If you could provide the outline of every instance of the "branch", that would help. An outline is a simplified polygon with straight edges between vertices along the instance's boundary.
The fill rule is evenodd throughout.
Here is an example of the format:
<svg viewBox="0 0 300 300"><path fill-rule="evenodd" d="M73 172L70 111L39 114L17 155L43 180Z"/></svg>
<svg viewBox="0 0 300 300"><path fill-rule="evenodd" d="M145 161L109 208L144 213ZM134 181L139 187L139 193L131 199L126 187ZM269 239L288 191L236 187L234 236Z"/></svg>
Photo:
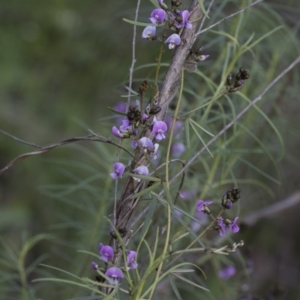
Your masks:
<svg viewBox="0 0 300 300"><path fill-rule="evenodd" d="M159 91L158 101L162 109L156 116L157 120L163 120L167 112L168 105L175 97L180 85L180 79L181 71L189 50L192 46L195 40L195 35L196 25L189 29L183 30L181 37L182 42L180 46L176 48L172 60L168 69L164 80ZM125 229L132 213L132 208L136 206L134 203L140 200L136 198L136 199L127 200L129 195L131 195L135 188L134 181L131 177L128 180L122 193L121 199L118 204L117 211L117 221L116 228L120 230ZM198 0L193 0L190 9L191 12L190 19L195 20L199 19L201 12L198 2ZM146 163L144 157L138 162L138 166ZM149 138L153 139L154 137L149 134Z"/></svg>
<svg viewBox="0 0 300 300"><path fill-rule="evenodd" d="M26 153L19 156L14 159L2 169L0 169L0 175L6 171L17 163L29 157L45 153L60 146L79 141L83 141L102 142L106 143L111 144L123 150L133 157L134 157L132 153L125 148L115 143L109 139L103 137L97 134L93 133L87 136L79 137L73 137L54 144L48 146L42 147L25 141L11 135L2 130L0 130L0 132L19 142L26 144L39 149L39 150L32 152Z"/></svg>

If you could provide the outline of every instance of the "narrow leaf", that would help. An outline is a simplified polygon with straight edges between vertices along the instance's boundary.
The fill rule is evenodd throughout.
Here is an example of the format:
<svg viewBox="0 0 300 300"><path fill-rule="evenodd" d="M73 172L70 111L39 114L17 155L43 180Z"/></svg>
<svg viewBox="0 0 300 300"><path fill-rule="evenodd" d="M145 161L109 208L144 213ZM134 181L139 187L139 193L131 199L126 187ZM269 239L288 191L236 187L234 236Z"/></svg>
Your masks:
<svg viewBox="0 0 300 300"><path fill-rule="evenodd" d="M183 281L188 283L189 284L199 288L200 289L202 289L209 292L210 291L206 288L204 288L204 287L197 284L190 280L188 280L188 279L176 274L176 276L173 272L172 274L173 276L179 278L177 279L181 279Z"/></svg>
<svg viewBox="0 0 300 300"><path fill-rule="evenodd" d="M201 141L205 148L209 153L212 157L214 157L206 145L204 141L194 126L191 122L189 122L195 133L198 137L200 141Z"/></svg>
<svg viewBox="0 0 300 300"><path fill-rule="evenodd" d="M145 189L142 190L142 191L135 194L130 197L129 199L132 199L140 197L150 192L155 189L155 188L161 184L161 182L156 182L156 183L150 186Z"/></svg>
<svg viewBox="0 0 300 300"><path fill-rule="evenodd" d="M157 182L161 182L162 180L160 178L148 176L139 175L139 174L130 173L127 175L133 176L131 177L138 178L144 180Z"/></svg>
<svg viewBox="0 0 300 300"><path fill-rule="evenodd" d="M177 287L172 278L173 277L169 275L168 277L172 288L174 293L176 296L178 300L182 300L181 296L177 288Z"/></svg>
<svg viewBox="0 0 300 300"><path fill-rule="evenodd" d="M201 9L201 10L208 19L209 19L209 17L207 13L203 4L203 0L198 0L199 5Z"/></svg>
<svg viewBox="0 0 300 300"><path fill-rule="evenodd" d="M191 122L196 126L205 132L209 135L213 137L214 137L214 135L205 129L192 119L189 119L190 121Z"/></svg>

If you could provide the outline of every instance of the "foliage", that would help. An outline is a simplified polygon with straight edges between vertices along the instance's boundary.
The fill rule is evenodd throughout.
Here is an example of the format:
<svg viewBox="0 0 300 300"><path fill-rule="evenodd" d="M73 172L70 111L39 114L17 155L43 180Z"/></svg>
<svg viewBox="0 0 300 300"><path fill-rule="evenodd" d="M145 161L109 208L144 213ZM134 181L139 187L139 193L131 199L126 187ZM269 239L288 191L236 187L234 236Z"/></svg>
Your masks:
<svg viewBox="0 0 300 300"><path fill-rule="evenodd" d="M95 281L95 275L105 276L103 270L93 271L89 265L92 260L99 262L98 242L109 242L109 231L113 224L114 199L120 199L127 177L119 178L117 193L113 181L109 176L116 158L128 165L131 160L128 154L109 144L87 141L62 147L42 157L30 158L1 175L1 188L6 192L0 214L1 246L1 275L0 288L3 299L102 299L129 299L129 293L133 293L133 299L221 299L240 299L247 294L258 293L263 296L271 292L265 279L262 285L252 282L248 251L257 234L247 228L233 236L218 237L218 232L210 229L215 223L195 214L197 199L212 200L215 206L208 207L216 215L222 210L221 201L225 192L235 187L242 189L242 197L227 214L231 220L238 215L242 223L248 214L283 198L297 190L296 168L299 164L297 145L299 138L297 70L291 70L240 118L235 120L239 113L277 76L299 55L299 27L293 14L297 10L295 1L284 7L280 4L261 2L207 30L210 25L249 5L251 1L217 1L208 9L209 3L203 3L209 18L204 21L203 33L196 38L195 49L204 46L203 53L211 55L205 60L200 62L195 72L182 74L179 91L169 110L170 115L176 115L182 123L180 135L169 127L167 140L161 143L160 163L170 160L171 140L184 143L187 149L178 160L173 160L158 171L159 178L136 176L155 183L133 196L142 198L134 215L129 247L137 251L138 269L124 272L123 283L108 296L98 287L106 285ZM146 78L149 84L145 99L150 100L155 93L155 84L161 86L173 55L166 46L162 53L157 43L140 39L143 27L137 27L136 58L132 88L125 89L130 81L128 75L133 25L123 21L134 19L136 2L117 3L113 1L53 2L31 8L16 1L0 6L5 21L1 31L2 39L8 46L2 48L2 93L1 128L17 136L42 144L84 134L90 129L106 138L111 136L110 128L116 119L106 107L115 104L134 90L133 100L138 99L138 88ZM225 81L229 73L238 73L240 66L250 70L250 77L240 90L234 93L226 93ZM28 152L28 147L1 136L2 166L21 153ZM148 17L155 1L142 1L138 19L140 23L149 23ZM234 266L238 274L226 281L218 276L218 271L227 266ZM261 254L276 244L271 235L260 242ZM300 297L290 282L283 282L290 289L286 294L290 299ZM184 172L185 165L200 149L204 149ZM212 142L222 129L233 120L233 126ZM184 196L184 191L189 191L189 197L184 199L178 195L177 190ZM115 240L125 249L120 233ZM247 248L241 248L240 240L244 240ZM129 142L125 140L122 146L129 148ZM266 235L275 229L269 228L264 231ZM175 104L177 99L180 104L178 111ZM136 219L145 209L147 213ZM193 226L201 228L197 232ZM241 290L242 286L250 290Z"/></svg>

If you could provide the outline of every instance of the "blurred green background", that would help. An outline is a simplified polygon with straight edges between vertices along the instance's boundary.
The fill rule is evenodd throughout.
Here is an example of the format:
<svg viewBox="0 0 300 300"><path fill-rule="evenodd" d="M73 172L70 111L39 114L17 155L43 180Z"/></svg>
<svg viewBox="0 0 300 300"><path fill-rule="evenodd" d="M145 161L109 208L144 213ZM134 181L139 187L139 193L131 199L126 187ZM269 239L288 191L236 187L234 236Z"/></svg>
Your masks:
<svg viewBox="0 0 300 300"><path fill-rule="evenodd" d="M41 145L48 145L70 137L88 135L88 128L109 138L112 121L107 106L112 106L123 100L120 96L128 79L128 73L132 57L132 26L122 21L122 17L134 19L136 1L77 1L37 1L1 0L0 5L0 129L24 140ZM95 276L90 269L90 258L75 251L82 248L97 253L97 244L104 239L109 225L103 218L112 212L108 204L113 194L113 187L108 177L116 151L112 146L80 142L75 145L64 146L45 154L29 158L11 168L0 177L0 210L1 258L0 283L1 299L22 299L19 273L15 259L29 238L35 235L47 233L56 236L54 240L45 239L33 247L26 258L25 268L33 267L28 277L28 288L34 297L46 299L66 299L72 296L81 296L83 292L60 286L57 290L46 283L33 284L31 280L49 275L47 270L35 267L42 262L60 267L80 276ZM277 162L282 148L277 135L267 121L253 109L241 121L265 146L273 158L255 151L262 146L246 131L230 144L229 151L237 149L249 149L243 157L260 171L242 162L233 162L229 153L217 167L222 172L228 167L235 178L256 180L268 188L241 183L242 195L240 217L283 200L300 189L299 180L300 170L299 65L268 93L258 105L276 126L285 144L284 158ZM269 1L246 11L241 22L238 16L228 20L213 29L235 35L242 44L255 32L255 40L278 26L282 28L239 58L232 71L237 71L240 66L248 68L251 74L251 81L240 91L252 100L264 87L299 55L300 4L298 0L284 1ZM273 287L281 286L284 292L280 299L296 299L300 296L298 288L300 259L299 204L268 219L263 219L253 226L243 228L238 238L245 240L244 255L252 267L248 280L234 289L265 297ZM205 46L205 54L210 54L210 58L201 65L201 71L212 81L219 83L229 41L226 36L209 31L199 37L199 44ZM198 96L202 99L212 95L201 76L187 74L186 100L191 109L198 105ZM0 168L17 156L33 149L0 134ZM205 27L249 4L252 1L215 1L209 19L205 23ZM156 44L144 41L140 37L143 28L137 27L137 67L155 61L157 50ZM218 199L232 184L214 187L211 183L205 189L204 197ZM139 20L145 23L153 7L150 1L142 1ZM207 178L200 178L192 168L188 188L199 185L199 181L205 185ZM142 69L134 73L138 83L152 75L154 70ZM234 94L232 98L238 112L246 104ZM217 283L213 278L209 286L214 290ZM204 293L196 299L207 299ZM231 106L224 103L224 112ZM164 299L176 299L166 294ZM165 56L165 62L169 62L170 56ZM212 165L214 160L208 160L208 166ZM230 139L231 131L225 138Z"/></svg>

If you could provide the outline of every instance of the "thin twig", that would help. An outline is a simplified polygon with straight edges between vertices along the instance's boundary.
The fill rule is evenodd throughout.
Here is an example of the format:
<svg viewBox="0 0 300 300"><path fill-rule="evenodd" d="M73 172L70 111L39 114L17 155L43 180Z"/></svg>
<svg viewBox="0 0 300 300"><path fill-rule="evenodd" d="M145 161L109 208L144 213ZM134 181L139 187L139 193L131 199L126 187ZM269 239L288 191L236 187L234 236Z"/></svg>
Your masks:
<svg viewBox="0 0 300 300"><path fill-rule="evenodd" d="M256 1L242 9L224 18L208 27L202 30L197 32L195 35L197 36L202 33L207 31L221 23L226 20L233 17L238 14L244 11L252 6L253 6L265 0L258 0Z"/></svg>
<svg viewBox="0 0 300 300"><path fill-rule="evenodd" d="M0 129L0 132L5 135L11 138L16 141L32 147L40 149L41 147L42 149L42 147L34 143L31 143L27 141L25 141L14 136L10 134L5 131Z"/></svg>
<svg viewBox="0 0 300 300"><path fill-rule="evenodd" d="M94 133L87 136L79 137L73 137L54 144L48 146L42 147L26 142L15 137L11 135L6 135L17 141L34 147L38 147L39 150L23 154L19 156L14 159L2 169L0 169L0 174L4 173L6 171L11 167L17 163L29 157L45 153L51 150L64 145L75 142L80 141L84 141L101 142L111 144L123 150L131 156L134 157L132 153L125 148L119 145L107 138L102 137L99 135ZM95 138L98 137L100 138Z"/></svg>

